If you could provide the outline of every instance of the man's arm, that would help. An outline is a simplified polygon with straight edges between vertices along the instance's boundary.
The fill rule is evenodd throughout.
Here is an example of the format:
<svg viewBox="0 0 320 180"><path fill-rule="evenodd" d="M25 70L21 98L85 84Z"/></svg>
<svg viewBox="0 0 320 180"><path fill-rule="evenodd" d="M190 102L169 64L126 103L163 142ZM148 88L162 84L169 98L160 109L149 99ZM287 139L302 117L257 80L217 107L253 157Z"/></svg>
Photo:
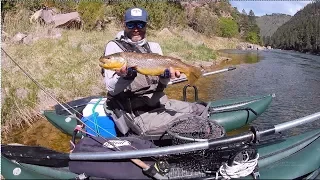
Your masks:
<svg viewBox="0 0 320 180"><path fill-rule="evenodd" d="M114 96L124 91L124 89L133 81L131 80L126 80L122 78L124 77L119 76L115 71L104 69L105 75L104 80L106 84L106 88L107 88L109 94ZM115 43L111 41L106 46L104 55L106 56L112 54L120 52L123 52L121 48Z"/></svg>

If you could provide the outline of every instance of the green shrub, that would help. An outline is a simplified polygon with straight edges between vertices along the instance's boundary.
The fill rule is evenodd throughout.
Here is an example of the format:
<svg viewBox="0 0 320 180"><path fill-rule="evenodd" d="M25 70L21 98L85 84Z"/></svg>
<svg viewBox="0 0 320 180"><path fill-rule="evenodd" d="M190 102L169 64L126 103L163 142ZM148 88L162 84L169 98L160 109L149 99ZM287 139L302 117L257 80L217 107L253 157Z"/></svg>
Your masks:
<svg viewBox="0 0 320 180"><path fill-rule="evenodd" d="M191 20L189 23L194 30L198 32L208 36L213 35L217 35L217 36L221 35L220 27L218 18L214 17L208 10L204 10L203 8L195 8L195 10Z"/></svg>
<svg viewBox="0 0 320 180"><path fill-rule="evenodd" d="M246 39L247 41L255 44L259 44L260 42L260 38L256 32L249 32L246 37Z"/></svg>
<svg viewBox="0 0 320 180"><path fill-rule="evenodd" d="M147 2L149 1L139 0L141 1L126 1L116 2L116 1L112 3L112 11L113 16L115 16L119 22L122 22L124 17L124 13L128 8L135 7L141 7L146 9L149 15L149 21L150 25L156 29L159 29L170 26L175 25L185 26L186 24L186 16L183 9L178 3L166 1L160 1L156 2L152 1Z"/></svg>
<svg viewBox="0 0 320 180"><path fill-rule="evenodd" d="M2 1L1 2L1 9L2 13L6 12L11 10L12 11L16 9L16 2L14 1L10 1L4 0Z"/></svg>
<svg viewBox="0 0 320 180"><path fill-rule="evenodd" d="M17 1L16 7L23 8L27 9L34 12L42 8L45 1L43 0L38 0L36 1Z"/></svg>
<svg viewBox="0 0 320 180"><path fill-rule="evenodd" d="M78 6L76 2L74 1L55 1L55 3L54 7L58 8L61 12L62 13L67 13L77 11L77 6Z"/></svg>
<svg viewBox="0 0 320 180"><path fill-rule="evenodd" d="M181 6L173 2L163 2L159 1L161 2L154 2L146 4L146 8L150 15L149 14L151 25L157 29L159 29L170 26L185 26L186 24L186 16L184 11Z"/></svg>
<svg viewBox="0 0 320 180"><path fill-rule="evenodd" d="M29 32L32 28L32 26L29 21L29 18L32 13L31 11L25 8L24 8L19 7L11 11L6 12L2 20L3 22L3 23L2 27L5 32L12 36L19 32L24 33L25 33Z"/></svg>
<svg viewBox="0 0 320 180"><path fill-rule="evenodd" d="M119 22L123 22L124 16L124 14L125 10L131 7L135 6L133 1L122 1L116 2L118 1L112 1L110 5L112 10L111 11L109 15L116 17L116 18Z"/></svg>
<svg viewBox="0 0 320 180"><path fill-rule="evenodd" d="M78 4L77 10L81 15L81 17L84 23L84 29L87 30L91 30L95 27L97 20L99 20L103 19L104 15L104 5L102 1L80 1L79 6Z"/></svg>
<svg viewBox="0 0 320 180"><path fill-rule="evenodd" d="M221 36L223 37L227 37L229 38L234 37L238 35L238 26L237 24L233 19L229 18L220 18L220 22Z"/></svg>
<svg viewBox="0 0 320 180"><path fill-rule="evenodd" d="M219 12L229 12L233 9L230 8L230 6L229 2L223 1L218 2L212 1L214 2L209 2L208 4L211 11L215 13L216 15L221 16L221 13Z"/></svg>

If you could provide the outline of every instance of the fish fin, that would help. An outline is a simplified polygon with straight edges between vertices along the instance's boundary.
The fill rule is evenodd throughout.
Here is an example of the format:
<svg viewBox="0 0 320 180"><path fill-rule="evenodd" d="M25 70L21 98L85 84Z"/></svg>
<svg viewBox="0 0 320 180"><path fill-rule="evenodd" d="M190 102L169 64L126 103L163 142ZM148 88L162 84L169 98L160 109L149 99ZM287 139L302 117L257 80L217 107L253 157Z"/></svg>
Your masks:
<svg viewBox="0 0 320 180"><path fill-rule="evenodd" d="M195 84L195 83L202 75L202 73L200 69L196 67L190 67L188 71L189 72L185 72L186 75L189 83L190 86L191 84L191 86Z"/></svg>

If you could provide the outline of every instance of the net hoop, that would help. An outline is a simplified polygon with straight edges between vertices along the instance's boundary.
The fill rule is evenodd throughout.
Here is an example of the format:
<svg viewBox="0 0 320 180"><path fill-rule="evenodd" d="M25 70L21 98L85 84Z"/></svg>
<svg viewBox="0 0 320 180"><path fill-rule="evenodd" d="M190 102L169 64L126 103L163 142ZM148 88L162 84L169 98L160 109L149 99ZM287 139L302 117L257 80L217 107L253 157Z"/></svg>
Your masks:
<svg viewBox="0 0 320 180"><path fill-rule="evenodd" d="M171 123L167 129L167 133L175 139L180 140L191 142L204 142L209 140L210 139L216 139L225 136L225 129L220 125L216 122L202 117L200 116L194 115L188 114L190 115L185 115L177 118L173 123ZM209 137L207 138L191 137L190 136L195 136L194 134L198 135L201 134L199 133L204 134ZM189 135L189 136L185 136L185 135Z"/></svg>

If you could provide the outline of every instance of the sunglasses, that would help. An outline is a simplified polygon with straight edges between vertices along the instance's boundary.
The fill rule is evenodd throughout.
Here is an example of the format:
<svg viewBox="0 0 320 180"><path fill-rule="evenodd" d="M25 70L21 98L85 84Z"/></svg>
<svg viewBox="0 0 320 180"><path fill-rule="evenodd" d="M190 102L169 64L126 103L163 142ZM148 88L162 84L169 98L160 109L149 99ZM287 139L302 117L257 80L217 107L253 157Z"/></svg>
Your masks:
<svg viewBox="0 0 320 180"><path fill-rule="evenodd" d="M130 29L138 28L139 29L143 29L146 25L146 23L144 22L127 22L126 25L127 28Z"/></svg>

